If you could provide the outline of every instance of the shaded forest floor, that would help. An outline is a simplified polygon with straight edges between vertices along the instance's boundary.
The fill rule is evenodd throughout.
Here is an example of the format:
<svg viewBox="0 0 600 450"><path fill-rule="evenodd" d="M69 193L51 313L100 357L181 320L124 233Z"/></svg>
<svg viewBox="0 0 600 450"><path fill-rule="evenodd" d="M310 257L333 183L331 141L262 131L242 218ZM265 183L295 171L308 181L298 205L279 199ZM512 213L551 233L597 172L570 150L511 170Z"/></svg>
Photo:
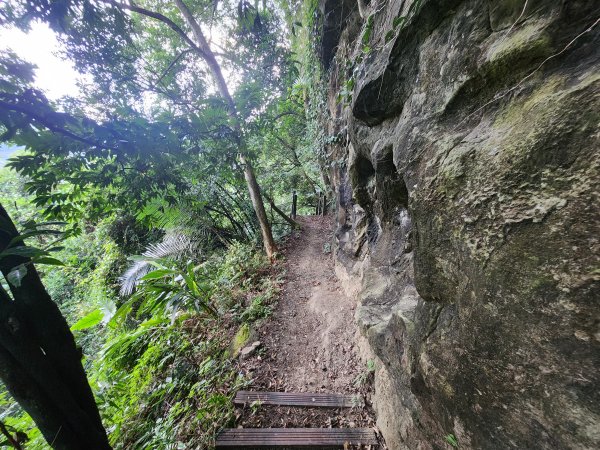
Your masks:
<svg viewBox="0 0 600 450"><path fill-rule="evenodd" d="M358 356L356 345L356 328L354 324L354 303L344 293L335 277L333 257L330 249L333 226L331 217L308 216L298 219L303 226L302 232L296 232L288 239L283 250L286 257L285 268L285 282L278 302L271 317L256 330L256 339L261 340L261 349L253 356L240 363L240 370L254 382L246 389L257 391L320 392L358 395L364 405L345 410L339 409L246 406L237 410L237 426L246 427L374 427L374 417L370 402L372 375Z"/></svg>

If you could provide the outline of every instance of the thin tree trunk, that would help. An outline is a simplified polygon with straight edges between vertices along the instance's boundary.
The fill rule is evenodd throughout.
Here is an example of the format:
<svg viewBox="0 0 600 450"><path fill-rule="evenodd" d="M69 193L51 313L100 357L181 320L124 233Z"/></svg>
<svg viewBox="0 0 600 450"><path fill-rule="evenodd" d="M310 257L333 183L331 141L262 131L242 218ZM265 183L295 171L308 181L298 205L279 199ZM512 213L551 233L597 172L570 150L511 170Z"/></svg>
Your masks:
<svg viewBox="0 0 600 450"><path fill-rule="evenodd" d="M272 234L271 227L269 223L262 199L260 188L256 180L251 163L246 158L244 154L240 153L240 160L244 167L244 174L248 187L252 203L254 207L259 223L266 253L269 258L272 258L277 250Z"/></svg>
<svg viewBox="0 0 600 450"><path fill-rule="evenodd" d="M294 228L302 228L301 224L285 214L281 209L277 207L274 201L271 197L264 194L267 199L269 202L273 210L284 219Z"/></svg>
<svg viewBox="0 0 600 450"><path fill-rule="evenodd" d="M234 128L239 149L240 161L244 167L244 174L257 218L260 224L265 250L268 256L272 257L277 250L267 218L259 187L250 162L247 157L240 120L237 113L237 109L229 92L227 84L222 74L221 68L204 36L200 26L185 3L181 0L175 0L175 4L183 16L185 21L191 29L196 42L189 38L185 32L174 22L163 14L140 7L132 3L122 3L116 0L101 0L105 3L135 12L162 22L178 34L207 64L217 86L219 92L227 104L228 112Z"/></svg>
<svg viewBox="0 0 600 450"><path fill-rule="evenodd" d="M295 148L279 136L275 135L276 139L285 147L291 152L292 158L292 163L298 168L299 168L304 178L308 181L316 195L318 191L318 187L316 183L307 173L302 163L299 158Z"/></svg>
<svg viewBox="0 0 600 450"><path fill-rule="evenodd" d="M238 209L237 214L241 221L244 225L248 236L257 231L256 230L255 222L252 217L252 216L247 213L244 203L240 199L236 197L240 195L236 188L235 192L235 196L229 192L226 188L217 182L216 181L216 185L219 189Z"/></svg>
<svg viewBox="0 0 600 450"><path fill-rule="evenodd" d="M0 270L6 279L15 267L23 265L27 271L19 285L9 284L10 294L0 286L0 377L11 394L32 417L47 441L53 448L62 450L111 449L91 390L81 363L81 353L78 349L66 321L46 291L30 259L15 255L9 255L0 259ZM0 204L0 252L5 250L19 233L4 208ZM24 245L20 242L14 246Z"/></svg>
<svg viewBox="0 0 600 450"><path fill-rule="evenodd" d="M226 82L222 73L221 68L204 36L200 26L185 3L181 0L175 0L175 4L180 11L188 25L191 29L195 39L201 51L199 54L205 60L214 79L219 92L226 102L228 109L228 113L233 124L239 148L239 159L244 168L244 175L248 188L252 203L260 225L264 245L267 256L272 258L277 249L273 238L271 229L264 206L261 195L259 186L255 176L253 168L245 153L245 144L240 122L235 104L231 96Z"/></svg>

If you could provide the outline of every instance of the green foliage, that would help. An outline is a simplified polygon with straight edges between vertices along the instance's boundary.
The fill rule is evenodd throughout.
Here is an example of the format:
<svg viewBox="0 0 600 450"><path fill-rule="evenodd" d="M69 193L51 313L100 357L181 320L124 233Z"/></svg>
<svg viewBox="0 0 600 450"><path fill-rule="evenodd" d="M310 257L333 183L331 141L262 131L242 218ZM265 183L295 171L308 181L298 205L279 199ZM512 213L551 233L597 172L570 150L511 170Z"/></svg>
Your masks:
<svg viewBox="0 0 600 450"><path fill-rule="evenodd" d="M104 290L99 297L107 297L106 287L94 286L99 282L93 274L100 273L103 280L112 264L91 259L90 253L98 251L86 244L90 237L85 233L64 242L76 255L66 261L81 265L81 272L69 266L55 268L44 276L46 284L53 290L67 316L80 318L72 327L83 346L89 375L114 448L166 449L171 448L209 448L216 432L234 419L231 398L245 381L238 377L229 349L233 334L241 320L248 336L249 323L265 316L278 291L278 281L273 279L269 261L255 247L240 243L233 244L227 251L214 253L209 259L198 264L186 264L184 270L158 265L141 282L136 293L121 306L121 311L134 304L132 317L126 320L111 320L112 328L103 325L113 312L98 308L82 316L94 302L78 296L95 289ZM188 294L200 292L200 284L207 291L201 294L227 313L221 292L229 291L228 300L236 302L233 314L225 314L216 319L196 312L195 305L172 317L161 308L152 309L153 301L160 298L145 287L146 283L154 288L156 283L173 285L162 292L173 292L173 286ZM46 448L41 437L29 418L9 412L15 427L26 431L34 448ZM108 249L112 244L106 232L112 227L108 224L90 231L93 237L106 239L99 249ZM57 285L54 274L71 276L71 285ZM248 296L253 299L248 307L243 306ZM196 282L197 288L191 287L190 281ZM135 302L129 301L139 294ZM19 408L11 402L12 408Z"/></svg>
<svg viewBox="0 0 600 450"><path fill-rule="evenodd" d="M238 242L234 242L228 249L223 258L223 263L219 272L219 276L224 286L232 287L238 285L245 287L256 283L258 278L264 275L269 266L268 259L261 253L251 246Z"/></svg>
<svg viewBox="0 0 600 450"><path fill-rule="evenodd" d="M33 422L9 396L7 391L0 385L0 411L4 411L0 416L0 421L10 433L13 438L29 448L36 448L35 443L40 439L39 431L36 436L34 431L35 427ZM4 440L4 436L0 435L0 447L8 446Z"/></svg>
<svg viewBox="0 0 600 450"><path fill-rule="evenodd" d="M447 442L453 447L458 448L458 442L456 438L453 434L449 434L445 436L446 443Z"/></svg>
<svg viewBox="0 0 600 450"><path fill-rule="evenodd" d="M204 448L210 445L216 431L234 417L231 397L244 381L237 376L231 359L230 342L235 341L236 323L223 315L216 318L194 312L178 315L170 318L161 311L148 311L148 306L140 305L135 309L137 317L147 318L132 328L124 323L125 329L118 331L107 341L95 366L103 414L111 425L111 439L117 448ZM184 273L161 265L145 276L135 292L146 292L142 285L157 282L189 287L190 278L203 285L202 292L215 308L225 311L223 291L230 291L227 299L241 302L249 292L256 293L255 300L247 309L241 305L236 319L245 321L236 334L239 345L243 346L249 335L249 322L264 316L257 306L263 301L271 302L277 291L277 282L270 277L269 263L258 249L237 242L222 254L213 254L210 259L197 265L188 264Z"/></svg>
<svg viewBox="0 0 600 450"><path fill-rule="evenodd" d="M362 33L361 42L363 46L362 49L363 53L368 54L371 50L369 44L373 30L374 18L374 14L371 14L367 19Z"/></svg>
<svg viewBox="0 0 600 450"><path fill-rule="evenodd" d="M141 256L134 256L129 259L134 262L120 278L121 284L120 295L127 296L132 294L137 286L149 272L156 268L161 268L166 275L166 266L175 264L181 261L197 249L197 244L183 234L174 233L165 235L162 241L148 245Z"/></svg>
<svg viewBox="0 0 600 450"><path fill-rule="evenodd" d="M242 382L238 377L230 360L225 355L228 342L226 328L220 322L208 322L197 315L171 324L168 320L152 319L144 322L133 330L119 333L108 341L98 362L95 380L99 389L98 393L102 413L109 425L111 441L116 448L162 449L171 448L205 448L211 445L215 432L230 421L233 416L231 397Z"/></svg>
<svg viewBox="0 0 600 450"><path fill-rule="evenodd" d="M251 300L249 307L242 311L238 318L241 320L250 322L265 318L271 314L272 310L271 306L269 304L273 297L272 291L269 290L265 292L258 295Z"/></svg>
<svg viewBox="0 0 600 450"><path fill-rule="evenodd" d="M34 205L44 209L44 216L74 221L85 216L101 216L118 204L132 206L131 199L136 198L141 206L163 191L181 191L184 186L177 167L179 160L173 150L179 148L181 140L171 125L148 117L131 107L124 107L112 112L110 120L93 120L86 116L79 104L66 100L61 103L61 113L33 84L32 67L9 53L0 53L0 74L6 75L0 85L0 141L8 141L27 149L12 158L8 164L25 178L24 188L33 196ZM171 153L165 154L165 147L171 148Z"/></svg>
<svg viewBox="0 0 600 450"><path fill-rule="evenodd" d="M78 331L93 327L98 324L103 320L104 316L102 310L96 309L78 320L75 324L71 326L71 331Z"/></svg>
<svg viewBox="0 0 600 450"><path fill-rule="evenodd" d="M30 260L11 269L5 279L15 287L20 287L22 279L26 276L29 267L33 264L40 265L47 265L64 266L63 262L51 256L53 251L60 249L56 244L64 239L66 234L61 231L49 227L62 224L55 222L40 223L30 220L24 224L20 235L12 239L4 250L0 254L0 260L10 256L21 256ZM34 237L43 242L49 236L59 236L54 239L50 239L42 248L34 247L30 245L24 245L25 240L29 240ZM0 223L0 231L6 224Z"/></svg>
<svg viewBox="0 0 600 450"><path fill-rule="evenodd" d="M25 187L26 180L8 167L5 166L0 168L0 189L2 204L12 217L17 218L17 223L22 223L39 219L36 209L32 203L32 197L26 194ZM18 150L11 153L10 156L15 156L22 152Z"/></svg>
<svg viewBox="0 0 600 450"><path fill-rule="evenodd" d="M237 76L233 96L243 122L244 141L240 144L223 100L216 96L202 60L174 33L150 19L85 0L53 2L10 2L0 7L0 20L26 28L32 20L41 20L62 33L63 51L88 76L81 97L52 102L34 85L34 67L10 53L0 54L0 141L25 147L0 172L0 200L18 220L28 247L14 247L8 252L30 252L49 293L60 308L84 353L84 361L114 448L157 449L210 447L215 432L234 417L230 398L241 383L228 350L235 331L270 315L279 290L278 272L257 248L260 234L237 158L239 150L247 151L257 169L260 186L279 205L288 205L292 189L300 195L299 213L308 212L317 189L323 190L319 159L327 137L313 119L306 127L305 101L310 97L310 118L325 108L313 83L317 74L300 75L278 13L243 2L236 16L238 2L221 2L209 8L198 2L188 2L202 26L219 23L224 37L219 61ZM7 424L28 434L30 448L46 448L39 432L13 401L1 405ZM315 32L317 1L295 27L299 35ZM178 11L150 0L143 6L158 9L183 27ZM118 295L127 268L131 287ZM20 267L10 281L18 283L27 267ZM276 235L287 233L288 224L276 225ZM67 224L34 225L59 220ZM177 243L172 236L185 237Z"/></svg>
<svg viewBox="0 0 600 450"><path fill-rule="evenodd" d="M218 315L216 308L212 303L212 289L208 276L202 264L195 266L191 261L182 269L174 265L167 265L154 261L151 264L155 269L142 276L136 285L136 292L118 309L112 321L122 319L135 308L137 317L155 317L169 314L174 319L177 313L182 309L205 313L213 317Z"/></svg>
<svg viewBox="0 0 600 450"><path fill-rule="evenodd" d="M354 387L360 387L368 384L373 381L374 373L376 368L374 360L368 360L365 369L359 374L356 377L353 381Z"/></svg>

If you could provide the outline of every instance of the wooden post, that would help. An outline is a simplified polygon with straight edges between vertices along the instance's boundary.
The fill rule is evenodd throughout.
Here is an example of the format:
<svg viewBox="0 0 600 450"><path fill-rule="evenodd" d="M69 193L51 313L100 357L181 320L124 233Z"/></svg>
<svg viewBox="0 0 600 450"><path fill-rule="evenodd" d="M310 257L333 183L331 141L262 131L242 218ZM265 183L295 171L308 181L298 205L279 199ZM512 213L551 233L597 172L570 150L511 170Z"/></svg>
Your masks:
<svg viewBox="0 0 600 450"><path fill-rule="evenodd" d="M324 202L324 193L322 192L320 192L319 199L319 215L321 215L323 214Z"/></svg>
<svg viewBox="0 0 600 450"><path fill-rule="evenodd" d="M296 219L297 211L297 194L295 190L294 189L292 196L292 203L291 218L295 220Z"/></svg>
<svg viewBox="0 0 600 450"><path fill-rule="evenodd" d="M323 217L324 216L327 214L327 198L325 194L323 194L323 201L321 213Z"/></svg>
<svg viewBox="0 0 600 450"><path fill-rule="evenodd" d="M317 215L321 215L322 214L323 206L323 192L319 192L318 205Z"/></svg>
<svg viewBox="0 0 600 450"><path fill-rule="evenodd" d="M316 202L316 206L315 215L319 215L320 211L320 200L321 192L318 192Z"/></svg>

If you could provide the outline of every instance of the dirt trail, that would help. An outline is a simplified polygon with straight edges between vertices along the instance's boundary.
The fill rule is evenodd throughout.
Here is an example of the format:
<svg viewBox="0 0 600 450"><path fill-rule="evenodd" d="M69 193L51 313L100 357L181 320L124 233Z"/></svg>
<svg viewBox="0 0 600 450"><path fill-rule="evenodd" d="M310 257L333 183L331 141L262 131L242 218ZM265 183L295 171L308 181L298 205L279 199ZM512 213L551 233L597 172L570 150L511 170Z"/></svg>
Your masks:
<svg viewBox="0 0 600 450"><path fill-rule="evenodd" d="M332 255L329 248L333 231L331 218L313 217L299 218L304 230L289 240L284 250L286 255L286 279L280 298L272 317L256 333L262 344L262 352L244 362L241 366L248 376L254 380L250 389L293 392L319 392L356 394L364 399L367 407L348 410L327 410L292 408L271 408L267 411L245 410L239 412L238 424L245 427L292 426L369 426L373 424L372 412L369 406L369 393L370 385L365 366L357 355L354 319L354 303L346 296L339 285L334 272Z"/></svg>

